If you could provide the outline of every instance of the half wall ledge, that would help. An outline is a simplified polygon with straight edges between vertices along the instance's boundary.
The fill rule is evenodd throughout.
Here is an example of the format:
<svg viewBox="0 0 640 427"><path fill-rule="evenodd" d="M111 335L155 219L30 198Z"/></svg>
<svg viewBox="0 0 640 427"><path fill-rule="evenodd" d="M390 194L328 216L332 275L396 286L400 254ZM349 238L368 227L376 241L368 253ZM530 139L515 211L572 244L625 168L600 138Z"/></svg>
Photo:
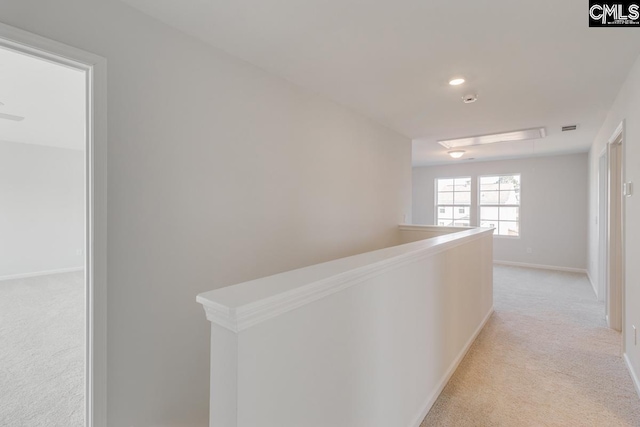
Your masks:
<svg viewBox="0 0 640 427"><path fill-rule="evenodd" d="M492 229L401 225L398 230L400 245L335 260L207 292L197 296L211 322L211 371L210 426L231 427L271 426L286 427L314 426L357 427L418 426L490 315L493 307Z"/></svg>

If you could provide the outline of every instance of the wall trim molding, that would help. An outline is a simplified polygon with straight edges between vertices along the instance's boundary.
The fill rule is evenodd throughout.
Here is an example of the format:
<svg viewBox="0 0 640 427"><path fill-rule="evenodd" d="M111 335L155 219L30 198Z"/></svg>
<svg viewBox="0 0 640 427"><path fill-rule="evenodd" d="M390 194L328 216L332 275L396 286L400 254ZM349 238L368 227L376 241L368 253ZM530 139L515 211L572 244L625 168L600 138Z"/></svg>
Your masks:
<svg viewBox="0 0 640 427"><path fill-rule="evenodd" d="M640 381L630 361L626 352L623 354L623 358L631 376L635 389L639 397L640 397Z"/></svg>
<svg viewBox="0 0 640 427"><path fill-rule="evenodd" d="M500 265L522 267L539 269L571 272L588 274L587 270L585 269L569 267L556 266L533 264L520 262L516 262L499 260L494 260L494 265Z"/></svg>
<svg viewBox="0 0 640 427"><path fill-rule="evenodd" d="M12 275L0 276L0 281L19 279L49 275L82 271L84 270L84 267L75 267L59 269L50 270L35 272L28 273L24 273Z"/></svg>
<svg viewBox="0 0 640 427"><path fill-rule="evenodd" d="M364 265L333 274L329 273L324 277L311 279L305 284L302 277L295 280L300 283L294 287L285 291L280 291L260 299L237 306L229 306L222 302L216 300L216 290L196 296L196 301L203 305L208 320L236 333L249 328L257 324L351 287L371 278L406 265L414 263L448 250L486 237L493 230L477 228L401 245L407 249L398 254L378 259ZM361 256L368 256L393 248L388 248L350 257L354 259ZM324 264L325 268L341 260L334 260ZM294 270L299 277L304 269ZM286 275L292 272L280 273Z"/></svg>
<svg viewBox="0 0 640 427"><path fill-rule="evenodd" d="M494 312L493 305L489 311L473 334L469 339L458 355L451 364L441 379L436 389L428 398L418 414L413 420L409 426L412 427L419 427L424 419L451 378L466 355L480 333L486 325Z"/></svg>
<svg viewBox="0 0 640 427"><path fill-rule="evenodd" d="M598 293L597 288L594 281L593 281L589 270L587 268L586 273L586 274L595 294L597 300L598 299L599 301L599 297Z"/></svg>

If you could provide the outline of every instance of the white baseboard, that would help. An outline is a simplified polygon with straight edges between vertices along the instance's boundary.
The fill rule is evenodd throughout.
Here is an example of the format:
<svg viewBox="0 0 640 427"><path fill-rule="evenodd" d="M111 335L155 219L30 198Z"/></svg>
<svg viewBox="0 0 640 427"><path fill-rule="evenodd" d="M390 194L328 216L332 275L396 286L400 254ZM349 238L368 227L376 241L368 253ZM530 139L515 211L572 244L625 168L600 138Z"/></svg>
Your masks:
<svg viewBox="0 0 640 427"><path fill-rule="evenodd" d="M636 374L634 369L626 353L624 353L623 356L624 360L632 378L633 383L636 391L639 397L640 397L640 381L637 375Z"/></svg>
<svg viewBox="0 0 640 427"><path fill-rule="evenodd" d="M484 327L493 313L494 312L493 305L476 330L467 342L456 358L449 367L438 384L435 390L427 399L419 413L410 425L412 427L419 427L433 405L443 390L458 367L477 337Z"/></svg>
<svg viewBox="0 0 640 427"><path fill-rule="evenodd" d="M594 282L591 277L589 270L586 270L586 274L589 281L592 287L597 300L599 300L599 298L598 291Z"/></svg>
<svg viewBox="0 0 640 427"><path fill-rule="evenodd" d="M48 275L64 273L75 272L84 270L84 267L73 267L71 268L67 268L51 270L28 273L17 274L15 275L0 276L0 281L10 280L41 276Z"/></svg>
<svg viewBox="0 0 640 427"><path fill-rule="evenodd" d="M545 265L534 264L508 261L494 260L493 264L500 265L513 266L530 268L550 270L570 272L580 273L587 274L587 270L578 268L569 267L565 267Z"/></svg>

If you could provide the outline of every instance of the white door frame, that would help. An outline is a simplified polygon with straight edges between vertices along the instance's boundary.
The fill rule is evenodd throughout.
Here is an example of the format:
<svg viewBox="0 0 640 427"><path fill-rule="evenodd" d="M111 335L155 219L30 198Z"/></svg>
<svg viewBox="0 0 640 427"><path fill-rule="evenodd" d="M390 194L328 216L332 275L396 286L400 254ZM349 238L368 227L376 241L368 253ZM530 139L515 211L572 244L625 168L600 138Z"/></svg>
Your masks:
<svg viewBox="0 0 640 427"><path fill-rule="evenodd" d="M613 329L624 332L625 273L624 264L624 222L625 202L622 189L624 181L624 150L625 146L624 135L624 120L618 126L608 141L607 147L608 169L608 211L607 216L608 226L606 246L607 262L607 299L608 325Z"/></svg>
<svg viewBox="0 0 640 427"><path fill-rule="evenodd" d="M85 71L86 79L86 124L85 195L86 199L85 222L85 305L86 309L85 346L86 351L85 368L85 427L106 427L106 306L107 294L106 290L107 258L106 232L107 224L107 139L106 60L101 57L13 27L0 23L0 46L25 54L65 66Z"/></svg>
<svg viewBox="0 0 640 427"><path fill-rule="evenodd" d="M601 152L598 161L598 225L598 240L599 244L598 257L598 282L597 293L598 301L605 301L605 316L608 321L607 287L608 247L608 216L608 173L609 169L608 164L608 143Z"/></svg>

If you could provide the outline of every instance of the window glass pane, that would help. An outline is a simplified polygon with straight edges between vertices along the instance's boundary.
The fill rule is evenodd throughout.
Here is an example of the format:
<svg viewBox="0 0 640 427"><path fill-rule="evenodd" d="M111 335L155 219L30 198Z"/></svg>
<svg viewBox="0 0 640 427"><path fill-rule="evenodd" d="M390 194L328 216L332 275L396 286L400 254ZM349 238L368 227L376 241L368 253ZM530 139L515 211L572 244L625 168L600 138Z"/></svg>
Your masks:
<svg viewBox="0 0 640 427"><path fill-rule="evenodd" d="M441 218L439 217L437 221L439 225L449 226L452 224L454 220L450 218Z"/></svg>
<svg viewBox="0 0 640 427"><path fill-rule="evenodd" d="M482 191L480 194L480 204L499 204L499 194L501 194L497 191Z"/></svg>
<svg viewBox="0 0 640 427"><path fill-rule="evenodd" d="M489 177L480 177L480 190L483 191L495 191L499 189L499 181L500 177L496 176L491 176Z"/></svg>
<svg viewBox="0 0 640 427"><path fill-rule="evenodd" d="M506 175L504 176L500 176L500 190L514 190L519 191L520 187L520 175Z"/></svg>
<svg viewBox="0 0 640 427"><path fill-rule="evenodd" d="M443 226L453 226L453 219L442 218L438 218L438 225Z"/></svg>
<svg viewBox="0 0 640 427"><path fill-rule="evenodd" d="M471 179L470 177L467 177L463 178L458 178L454 180L455 191L470 191L471 183Z"/></svg>
<svg viewBox="0 0 640 427"><path fill-rule="evenodd" d="M519 203L519 193L513 190L507 190L505 191L500 191L500 192L499 196L500 200L499 204L503 204L518 205Z"/></svg>
<svg viewBox="0 0 640 427"><path fill-rule="evenodd" d="M447 206L439 206L438 211L438 218L448 218L453 219L454 217L453 213L454 209L453 207Z"/></svg>
<svg viewBox="0 0 640 427"><path fill-rule="evenodd" d="M437 204L441 205L442 204L453 204L453 192L439 192L438 195Z"/></svg>
<svg viewBox="0 0 640 427"><path fill-rule="evenodd" d="M471 191L472 177L461 177L459 178L452 178L436 179L436 186L437 190L436 197L436 223L441 226L453 226L460 224L459 226L469 226L470 222L471 202Z"/></svg>
<svg viewBox="0 0 640 427"><path fill-rule="evenodd" d="M497 228L497 225L498 221L481 221L480 226L480 227L487 228Z"/></svg>
<svg viewBox="0 0 640 427"><path fill-rule="evenodd" d="M455 193L454 194L454 204L459 205L469 205L470 203L470 192L457 192Z"/></svg>
<svg viewBox="0 0 640 427"><path fill-rule="evenodd" d="M470 223L469 222L469 221L460 220L456 220L454 223L454 226L459 227L468 227Z"/></svg>
<svg viewBox="0 0 640 427"><path fill-rule="evenodd" d="M464 219L468 221L470 218L470 207L458 207L454 208L454 218L457 219Z"/></svg>
<svg viewBox="0 0 640 427"><path fill-rule="evenodd" d="M454 180L452 179L438 179L437 182L437 187L439 192L444 191L451 191L453 190Z"/></svg>
<svg viewBox="0 0 640 427"><path fill-rule="evenodd" d="M499 210L500 210L500 214L499 219L503 221L505 220L512 221L518 221L519 219L519 208L517 207L500 207ZM482 209L486 209L488 208L484 208Z"/></svg>
<svg viewBox="0 0 640 427"><path fill-rule="evenodd" d="M519 236L519 225L517 222L505 221L500 221L498 225L498 234L506 236Z"/></svg>
<svg viewBox="0 0 640 427"><path fill-rule="evenodd" d="M480 207L481 211L480 215L481 221L490 220L496 220L496 222L499 218L498 213L499 215L499 208L497 207Z"/></svg>

